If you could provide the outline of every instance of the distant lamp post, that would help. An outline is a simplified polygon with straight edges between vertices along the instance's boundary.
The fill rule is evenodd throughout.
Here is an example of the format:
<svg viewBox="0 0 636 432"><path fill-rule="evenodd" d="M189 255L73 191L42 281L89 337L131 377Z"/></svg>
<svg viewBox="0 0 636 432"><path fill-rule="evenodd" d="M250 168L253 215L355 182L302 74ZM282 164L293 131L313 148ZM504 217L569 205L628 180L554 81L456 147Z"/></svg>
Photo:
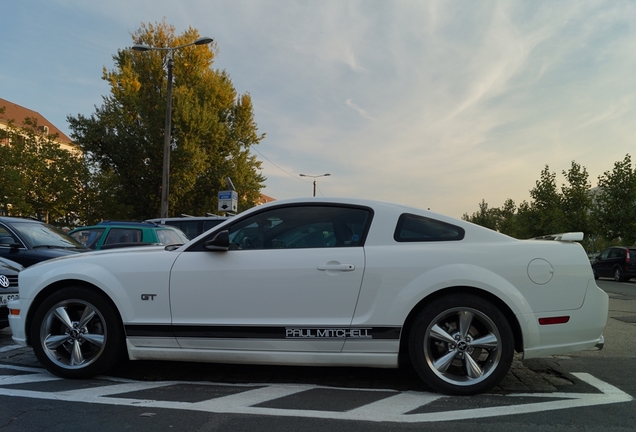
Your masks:
<svg viewBox="0 0 636 432"><path fill-rule="evenodd" d="M165 118L164 141L163 169L162 178L161 203L161 218L168 217L168 210L170 158L171 126L172 95L173 77L173 51L182 48L194 45L206 45L212 43L214 39L207 37L201 37L194 42L174 47L154 47L138 44L134 45L131 49L138 52L155 51L167 51L167 96Z"/></svg>
<svg viewBox="0 0 636 432"><path fill-rule="evenodd" d="M304 177L309 177L313 178L313 195L315 198L316 194L316 178L330 176L332 175L329 173L327 173L319 175L308 175L300 173L299 176Z"/></svg>

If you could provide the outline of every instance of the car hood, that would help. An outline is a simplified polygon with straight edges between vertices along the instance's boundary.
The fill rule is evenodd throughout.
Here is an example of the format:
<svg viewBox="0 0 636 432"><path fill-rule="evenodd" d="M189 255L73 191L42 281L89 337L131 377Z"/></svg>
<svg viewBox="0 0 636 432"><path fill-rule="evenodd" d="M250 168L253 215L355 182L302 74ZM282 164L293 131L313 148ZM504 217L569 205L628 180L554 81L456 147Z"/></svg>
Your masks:
<svg viewBox="0 0 636 432"><path fill-rule="evenodd" d="M96 251L88 250L88 252L84 252L64 250L57 250L60 254L51 256L51 259L37 263L28 267L28 269L39 268L43 266L67 260L92 260L96 257L107 255L124 255L128 256L149 253L165 252L165 246L147 246L149 247L137 248L127 248L103 250ZM53 249L49 249L48 251L53 251Z"/></svg>

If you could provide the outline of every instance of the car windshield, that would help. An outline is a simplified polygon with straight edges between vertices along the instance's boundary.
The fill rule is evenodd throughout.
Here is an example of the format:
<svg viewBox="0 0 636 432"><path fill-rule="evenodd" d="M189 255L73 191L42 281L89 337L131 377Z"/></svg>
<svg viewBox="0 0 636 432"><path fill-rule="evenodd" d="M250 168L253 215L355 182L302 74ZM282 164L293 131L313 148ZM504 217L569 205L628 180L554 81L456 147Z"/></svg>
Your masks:
<svg viewBox="0 0 636 432"><path fill-rule="evenodd" d="M66 234L62 231L50 225L38 223L20 222L12 223L13 228L20 233L23 238L29 243L31 247L47 247L70 248L84 248L81 244L71 237Z"/></svg>

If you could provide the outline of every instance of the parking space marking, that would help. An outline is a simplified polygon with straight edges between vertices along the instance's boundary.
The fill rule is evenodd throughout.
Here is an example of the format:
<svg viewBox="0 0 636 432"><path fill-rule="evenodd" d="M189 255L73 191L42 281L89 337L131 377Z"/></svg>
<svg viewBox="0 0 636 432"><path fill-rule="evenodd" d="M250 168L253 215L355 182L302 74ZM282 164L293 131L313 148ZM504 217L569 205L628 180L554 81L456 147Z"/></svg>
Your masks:
<svg viewBox="0 0 636 432"><path fill-rule="evenodd" d="M255 405L317 389L369 392L377 391L387 393L386 389L378 390L325 387L314 385L280 384L259 384L257 389L254 384L228 384L172 381L154 382L143 382L106 377L98 378L110 382L96 387L52 392L15 388L15 384L30 384L62 380L36 368L25 368L0 364L0 368L32 373L0 376L0 395L55 400L160 409L161 408L199 411L215 413L243 414L326 419L405 423L423 423L502 416L628 402L634 400L631 396L617 388L586 373L575 373L571 375L597 389L599 393L521 393L504 396L502 398L537 398L538 402L483 408L462 409L408 414L441 398L452 398L431 393L408 391L403 393L395 390L395 394L344 412L326 411L315 409L292 409L260 407ZM114 396L166 387L186 385L240 388L246 389L237 393L196 402L186 402L120 397ZM550 397L549 401L539 401Z"/></svg>
<svg viewBox="0 0 636 432"><path fill-rule="evenodd" d="M0 353L11 351L18 349L23 348L22 346L18 345L10 345L6 346L0 347Z"/></svg>

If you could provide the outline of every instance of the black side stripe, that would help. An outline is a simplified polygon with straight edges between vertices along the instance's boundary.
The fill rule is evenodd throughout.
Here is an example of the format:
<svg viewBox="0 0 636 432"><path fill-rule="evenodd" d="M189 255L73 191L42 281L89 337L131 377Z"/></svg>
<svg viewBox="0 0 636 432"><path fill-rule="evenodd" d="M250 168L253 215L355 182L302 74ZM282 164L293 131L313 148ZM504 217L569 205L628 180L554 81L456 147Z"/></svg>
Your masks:
<svg viewBox="0 0 636 432"><path fill-rule="evenodd" d="M247 326L205 326L183 325L126 325L125 329L127 337L190 338L204 339L208 338L213 339L364 339L399 340L402 327L326 327L304 326L273 327Z"/></svg>

